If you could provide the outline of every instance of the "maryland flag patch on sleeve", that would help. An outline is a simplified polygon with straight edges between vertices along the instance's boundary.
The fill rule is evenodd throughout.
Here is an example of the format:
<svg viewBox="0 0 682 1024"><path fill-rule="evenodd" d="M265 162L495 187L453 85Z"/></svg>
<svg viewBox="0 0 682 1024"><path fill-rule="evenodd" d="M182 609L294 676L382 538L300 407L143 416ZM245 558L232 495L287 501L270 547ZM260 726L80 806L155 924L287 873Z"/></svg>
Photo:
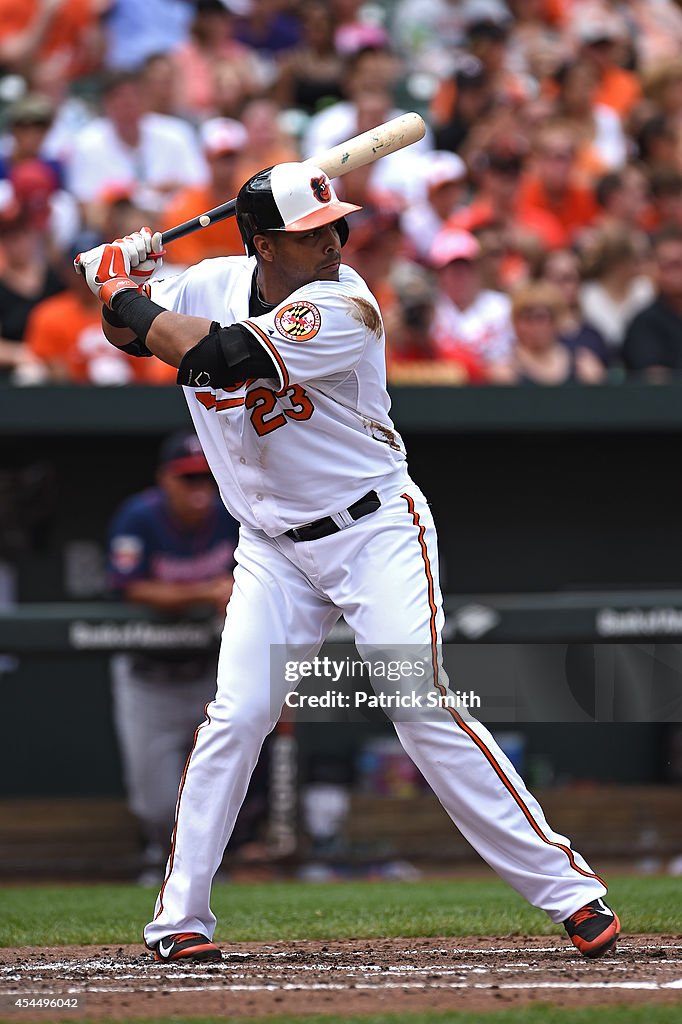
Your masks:
<svg viewBox="0 0 682 1024"><path fill-rule="evenodd" d="M288 304L281 308L275 315L275 327L282 336L292 341L304 342L310 340L318 334L321 324L321 315L319 309L311 302L304 300L299 300Z"/></svg>

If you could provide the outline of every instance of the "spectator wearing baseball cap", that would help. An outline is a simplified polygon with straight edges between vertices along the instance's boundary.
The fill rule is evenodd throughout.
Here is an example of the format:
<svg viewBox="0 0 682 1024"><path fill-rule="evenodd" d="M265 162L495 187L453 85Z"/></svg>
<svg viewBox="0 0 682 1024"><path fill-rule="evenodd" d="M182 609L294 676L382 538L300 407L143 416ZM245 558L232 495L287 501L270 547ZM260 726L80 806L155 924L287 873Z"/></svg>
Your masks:
<svg viewBox="0 0 682 1024"><path fill-rule="evenodd" d="M55 107L52 101L45 95L36 92L26 94L9 106L5 112L4 118L8 133L0 154L0 178L10 177L12 169L26 161L39 161L50 174L54 181L54 188L62 188L64 173L61 162L45 155L45 143L55 117Z"/></svg>
<svg viewBox="0 0 682 1024"><path fill-rule="evenodd" d="M226 118L216 118L205 121L200 130L200 137L205 158L209 168L209 181L204 187L190 187L180 192L166 210L163 222L163 230L197 216L221 204L236 195L242 182L238 167L238 158L245 145L247 134L241 122ZM173 264L192 265L204 259L222 256L243 254L244 248L235 218L232 217L188 235L174 242L169 251L169 259Z"/></svg>
<svg viewBox="0 0 682 1024"><path fill-rule="evenodd" d="M430 262L437 274L438 289L432 333L435 350L441 358L459 358L463 351L479 364L485 379L492 381L507 379L513 339L510 313L511 305L508 295L483 288L480 267L480 245L472 234L462 230L446 228L436 236L430 251Z"/></svg>
<svg viewBox="0 0 682 1024"><path fill-rule="evenodd" d="M8 107L4 116L5 123L10 133L8 157L2 157L11 161L36 158L42 155L43 144L55 117L55 106L47 96L36 92L30 92L21 97Z"/></svg>
<svg viewBox="0 0 682 1024"><path fill-rule="evenodd" d="M419 168L422 172L422 177L424 193L422 198L409 205L401 215L401 228L419 260L427 262L431 246L436 236L461 201L467 177L467 169L463 160L457 154L444 151L435 151L423 160Z"/></svg>

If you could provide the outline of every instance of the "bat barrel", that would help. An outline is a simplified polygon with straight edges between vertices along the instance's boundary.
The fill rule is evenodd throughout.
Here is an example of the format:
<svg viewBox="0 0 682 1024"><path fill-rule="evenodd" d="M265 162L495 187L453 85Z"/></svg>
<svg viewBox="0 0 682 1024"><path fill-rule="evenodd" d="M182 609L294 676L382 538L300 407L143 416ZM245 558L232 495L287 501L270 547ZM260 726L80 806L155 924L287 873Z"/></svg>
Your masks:
<svg viewBox="0 0 682 1024"><path fill-rule="evenodd" d="M417 112L410 112L401 115L327 151L306 161L320 167L331 179L385 157L419 141L424 137L427 128L423 119Z"/></svg>

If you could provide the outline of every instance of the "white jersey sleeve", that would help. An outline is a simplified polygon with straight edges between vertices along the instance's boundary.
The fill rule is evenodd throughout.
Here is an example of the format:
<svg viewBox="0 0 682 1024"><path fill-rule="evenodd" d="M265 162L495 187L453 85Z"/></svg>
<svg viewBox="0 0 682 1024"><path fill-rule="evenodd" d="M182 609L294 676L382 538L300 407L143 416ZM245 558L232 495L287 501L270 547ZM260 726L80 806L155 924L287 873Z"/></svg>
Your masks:
<svg viewBox="0 0 682 1024"><path fill-rule="evenodd" d="M342 267L339 282L315 281L295 291L269 313L242 321L242 326L246 327L269 353L275 363L282 388L323 379L355 370L368 344L378 345L383 342L383 326L376 301L361 278L349 267Z"/></svg>
<svg viewBox="0 0 682 1024"><path fill-rule="evenodd" d="M182 314L207 318L225 326L238 321L247 315L250 283L255 263L255 259L244 257L221 257L205 260L181 272L167 277L153 278L151 282L151 299L165 308Z"/></svg>

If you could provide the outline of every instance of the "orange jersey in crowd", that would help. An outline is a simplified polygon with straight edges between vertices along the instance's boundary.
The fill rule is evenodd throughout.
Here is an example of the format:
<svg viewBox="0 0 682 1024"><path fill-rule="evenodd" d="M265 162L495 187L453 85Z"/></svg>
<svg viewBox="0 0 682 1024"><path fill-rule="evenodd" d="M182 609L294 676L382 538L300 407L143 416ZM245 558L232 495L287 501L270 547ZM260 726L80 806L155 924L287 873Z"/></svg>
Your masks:
<svg viewBox="0 0 682 1024"><path fill-rule="evenodd" d="M533 211L542 210L554 217L565 233L565 238L561 244L568 244L580 230L593 223L599 213L599 208L592 191L577 185L570 185L559 203L553 202L547 194L541 182L530 174L521 182L517 215L522 224L527 216L531 216Z"/></svg>
<svg viewBox="0 0 682 1024"><path fill-rule="evenodd" d="M607 69L602 76L593 99L593 103L600 103L613 109L621 116L628 114L641 95L641 85L636 75L629 71L618 67L612 67Z"/></svg>
<svg viewBox="0 0 682 1024"><path fill-rule="evenodd" d="M201 229L169 244L168 262L188 265L192 265L204 259L213 257L244 254L244 245L239 232L235 218L231 217L207 228ZM197 216L227 200L218 197L207 187L192 187L182 190L167 208L164 214L163 231Z"/></svg>
<svg viewBox="0 0 682 1024"><path fill-rule="evenodd" d="M63 64L65 76L71 78L92 69L88 61L83 59L82 41L86 32L96 25L101 5L97 0L64 0L51 21L34 60L43 61L50 58ZM36 19L41 5L38 0L0 0L0 42L24 32Z"/></svg>
<svg viewBox="0 0 682 1024"><path fill-rule="evenodd" d="M544 247L552 249L562 247L566 242L566 232L556 216L544 209L535 207L528 203L521 209L519 204L508 211L508 222L524 233L536 237ZM445 224L445 228L454 228L474 232L480 228L497 222L498 218L490 201L485 196L473 200L469 205L458 210L449 217Z"/></svg>
<svg viewBox="0 0 682 1024"><path fill-rule="evenodd" d="M175 384L176 370L154 358L136 358L119 351L107 341L102 331L99 307L84 306L73 291L66 291L43 301L34 308L28 320L25 343L30 353L49 366L57 379L78 384L111 384L115 383L162 384Z"/></svg>

